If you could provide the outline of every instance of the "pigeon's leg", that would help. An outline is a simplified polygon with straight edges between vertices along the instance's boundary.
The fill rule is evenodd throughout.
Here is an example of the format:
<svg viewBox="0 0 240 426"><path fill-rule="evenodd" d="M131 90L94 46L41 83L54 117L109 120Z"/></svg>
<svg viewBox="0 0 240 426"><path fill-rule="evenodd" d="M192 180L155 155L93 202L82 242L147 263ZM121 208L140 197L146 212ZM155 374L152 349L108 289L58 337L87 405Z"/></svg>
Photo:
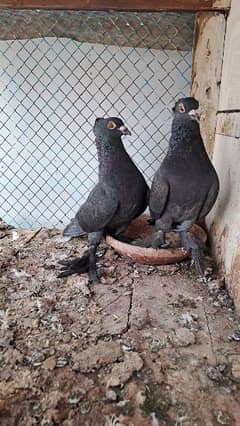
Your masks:
<svg viewBox="0 0 240 426"><path fill-rule="evenodd" d="M195 222L196 221L189 220L185 220L185 221L176 225L172 230L176 232L187 231L190 229Z"/></svg>
<svg viewBox="0 0 240 426"><path fill-rule="evenodd" d="M182 243L183 247L188 250L191 250L191 254L192 260L194 263L197 274L204 276L203 270L201 264L201 258L199 248L197 241L195 237L191 232L187 231L181 231L179 233Z"/></svg>
<svg viewBox="0 0 240 426"><path fill-rule="evenodd" d="M98 245L99 245L103 235L103 231L99 231L91 233L88 236L88 245L89 265L89 269L88 273L90 282L95 282L99 280L98 273L97 274L96 256L96 252Z"/></svg>
<svg viewBox="0 0 240 426"><path fill-rule="evenodd" d="M165 237L165 232L161 230L160 230L155 233L151 243L151 247L154 248L167 248L169 247L169 243L166 242Z"/></svg>
<svg viewBox="0 0 240 426"><path fill-rule="evenodd" d="M174 230L179 233L180 238L183 246L186 250L191 250L191 256L194 263L197 274L201 275L203 277L204 275L203 270L201 264L201 257L198 243L196 238L189 230L195 221L186 220L181 224L177 225Z"/></svg>
<svg viewBox="0 0 240 426"><path fill-rule="evenodd" d="M155 225L156 232L155 233L152 240L151 245L154 248L168 248L170 245L170 243L166 241L165 236L166 232L170 231L171 229L172 222L171 218L166 216L165 218L164 216L160 219L156 220Z"/></svg>

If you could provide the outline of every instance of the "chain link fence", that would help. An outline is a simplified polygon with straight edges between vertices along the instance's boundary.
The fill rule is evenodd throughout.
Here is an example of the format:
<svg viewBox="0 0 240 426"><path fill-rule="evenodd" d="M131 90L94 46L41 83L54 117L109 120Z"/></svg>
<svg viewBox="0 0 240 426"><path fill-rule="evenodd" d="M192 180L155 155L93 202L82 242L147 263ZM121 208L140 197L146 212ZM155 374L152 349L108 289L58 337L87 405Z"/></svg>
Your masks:
<svg viewBox="0 0 240 426"><path fill-rule="evenodd" d="M96 182L98 168L92 128L96 117L107 116L120 116L132 132L132 136L124 139L125 147L149 182L166 152L171 124L171 109L177 97L189 95L191 73L194 15L183 13L149 13L23 10L0 10L0 49L1 53L0 72L0 195L1 217L9 223L24 227L41 225L61 227L69 221Z"/></svg>

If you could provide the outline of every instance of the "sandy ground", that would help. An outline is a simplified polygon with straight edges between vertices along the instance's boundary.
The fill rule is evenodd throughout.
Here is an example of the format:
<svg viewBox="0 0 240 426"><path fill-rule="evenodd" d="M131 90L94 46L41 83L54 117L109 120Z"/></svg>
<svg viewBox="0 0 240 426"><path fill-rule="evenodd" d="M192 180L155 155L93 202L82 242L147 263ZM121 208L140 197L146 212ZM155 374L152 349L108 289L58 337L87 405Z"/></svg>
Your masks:
<svg viewBox="0 0 240 426"><path fill-rule="evenodd" d="M99 265L102 276L101 283L89 286L86 275L57 279L56 266L58 260L82 253L85 241L80 239L66 242L62 239L59 230L33 229L2 230L0 234L0 366L0 425L48 426L53 425L73 426L84 425L109 426L113 425L156 426L161 425L182 426L240 425L240 330L232 303L220 279L211 277L207 283L202 283L191 273L189 263L159 267L152 267L135 264L119 256L104 243L99 247Z"/></svg>

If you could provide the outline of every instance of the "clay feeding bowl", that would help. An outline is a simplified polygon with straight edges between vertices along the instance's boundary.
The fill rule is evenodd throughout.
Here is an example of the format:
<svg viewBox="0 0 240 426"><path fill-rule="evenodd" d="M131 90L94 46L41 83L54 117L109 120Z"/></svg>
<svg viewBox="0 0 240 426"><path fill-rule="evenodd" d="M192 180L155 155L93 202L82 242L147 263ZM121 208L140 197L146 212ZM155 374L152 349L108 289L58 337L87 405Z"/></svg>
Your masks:
<svg viewBox="0 0 240 426"><path fill-rule="evenodd" d="M159 249L149 248L139 245L133 245L121 242L110 236L106 236L106 242L120 254L138 263L152 265L159 265L175 263L182 261L190 256L190 252L179 246L180 242L178 234L174 232L170 232L166 234L166 240L171 242L171 248ZM149 217L146 213L133 221L129 226L125 234L128 237L134 240L140 240L144 246L144 241L147 241L153 234L155 230L154 226L149 225L147 221ZM204 230L199 226L195 224L191 229L191 232L203 243L207 241L207 236Z"/></svg>

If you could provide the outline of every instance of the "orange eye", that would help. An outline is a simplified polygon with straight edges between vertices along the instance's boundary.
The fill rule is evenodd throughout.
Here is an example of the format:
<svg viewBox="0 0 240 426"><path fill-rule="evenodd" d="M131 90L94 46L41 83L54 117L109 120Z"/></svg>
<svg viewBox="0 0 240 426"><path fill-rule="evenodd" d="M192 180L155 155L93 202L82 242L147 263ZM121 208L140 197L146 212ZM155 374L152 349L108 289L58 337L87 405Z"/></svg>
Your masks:
<svg viewBox="0 0 240 426"><path fill-rule="evenodd" d="M112 121L109 121L107 124L107 128L110 129L114 129L118 126Z"/></svg>
<svg viewBox="0 0 240 426"><path fill-rule="evenodd" d="M178 112L183 113L185 113L185 108L183 104L184 103L180 103L178 106Z"/></svg>

